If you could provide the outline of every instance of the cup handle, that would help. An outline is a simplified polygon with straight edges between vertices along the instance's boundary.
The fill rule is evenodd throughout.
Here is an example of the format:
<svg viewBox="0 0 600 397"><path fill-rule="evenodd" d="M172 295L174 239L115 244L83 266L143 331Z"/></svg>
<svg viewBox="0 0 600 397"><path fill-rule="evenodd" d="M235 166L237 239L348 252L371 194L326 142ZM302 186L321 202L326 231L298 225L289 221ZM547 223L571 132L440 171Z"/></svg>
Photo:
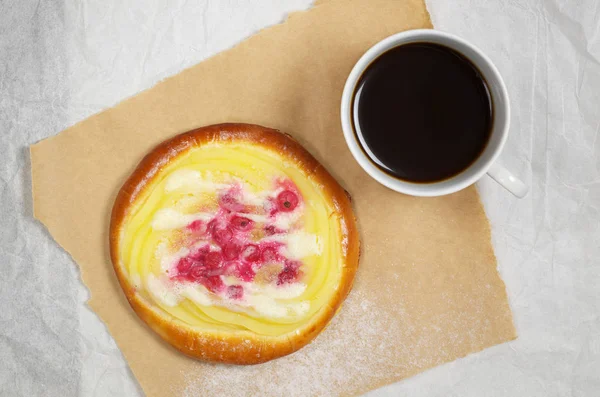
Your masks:
<svg viewBox="0 0 600 397"><path fill-rule="evenodd" d="M528 191L528 186L509 171L505 168L495 163L491 167L487 172L488 175L497 182L514 195L519 198L525 197Z"/></svg>

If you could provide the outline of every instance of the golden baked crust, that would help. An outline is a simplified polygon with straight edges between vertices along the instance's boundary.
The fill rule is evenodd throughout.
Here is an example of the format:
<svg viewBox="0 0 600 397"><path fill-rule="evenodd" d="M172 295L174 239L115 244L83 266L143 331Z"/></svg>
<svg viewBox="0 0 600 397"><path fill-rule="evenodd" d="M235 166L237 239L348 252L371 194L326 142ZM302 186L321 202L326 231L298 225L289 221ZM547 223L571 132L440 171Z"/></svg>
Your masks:
<svg viewBox="0 0 600 397"><path fill-rule="evenodd" d="M257 364L289 354L303 347L318 335L332 318L349 292L358 266L359 256L359 239L349 195L316 159L297 142L288 135L275 130L255 125L243 124L221 124L199 128L182 134L163 142L147 154L119 191L113 207L109 234L111 259L120 284L131 306L138 315L145 322L166 341L186 355L208 361L237 364ZM237 330L230 332L221 330L199 329L184 322L161 309L139 292L128 276L125 264L120 260L121 236L129 211L146 189L152 186L154 180L163 168L180 155L195 147L217 142L224 144L241 141L247 142L274 151L297 167L312 180L318 182L324 194L334 207L336 214L346 224L342 236L346 242L339 285L333 297L315 313L308 322L295 331L275 336L258 334L248 330Z"/></svg>

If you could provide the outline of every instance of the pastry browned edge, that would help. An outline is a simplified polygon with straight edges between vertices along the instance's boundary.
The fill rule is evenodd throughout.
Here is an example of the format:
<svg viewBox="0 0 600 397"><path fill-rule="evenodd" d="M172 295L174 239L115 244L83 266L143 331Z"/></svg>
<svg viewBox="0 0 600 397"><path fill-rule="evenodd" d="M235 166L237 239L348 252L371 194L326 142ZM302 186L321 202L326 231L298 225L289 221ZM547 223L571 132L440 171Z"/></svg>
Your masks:
<svg viewBox="0 0 600 397"><path fill-rule="evenodd" d="M186 355L207 361L236 364L257 364L295 352L313 340L326 326L338 310L351 289L359 260L359 237L349 195L322 165L305 149L289 135L276 130L256 125L236 123L226 123L199 128L176 136L160 144L145 156L120 190L116 198L112 212L109 235L111 259L120 284L131 306L140 318L166 341ZM193 147L216 141L224 143L242 140L273 150L292 161L309 176L321 184L325 193L346 222L347 252L337 293L333 296L328 305L324 305L309 321L296 331L278 336L266 336L243 330L227 333L221 331L197 330L151 304L135 288L129 280L119 260L119 234L131 205L142 192L150 186L162 167L179 155Z"/></svg>

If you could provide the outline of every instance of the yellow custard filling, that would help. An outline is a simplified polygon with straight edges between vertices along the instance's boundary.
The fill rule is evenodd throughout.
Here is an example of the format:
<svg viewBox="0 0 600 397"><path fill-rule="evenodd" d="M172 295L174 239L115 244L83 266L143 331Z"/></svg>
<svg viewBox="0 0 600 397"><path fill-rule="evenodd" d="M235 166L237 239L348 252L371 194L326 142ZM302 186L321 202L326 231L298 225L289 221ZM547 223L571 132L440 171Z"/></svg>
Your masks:
<svg viewBox="0 0 600 397"><path fill-rule="evenodd" d="M278 336L299 329L330 301L340 282L343 263L343 225L331 201L318 183L310 178L291 161L259 145L243 142L222 144L208 143L188 150L169 162L138 197L125 218L119 239L119 259L130 282L142 296L165 312L193 327L209 330L247 330L261 335Z"/></svg>

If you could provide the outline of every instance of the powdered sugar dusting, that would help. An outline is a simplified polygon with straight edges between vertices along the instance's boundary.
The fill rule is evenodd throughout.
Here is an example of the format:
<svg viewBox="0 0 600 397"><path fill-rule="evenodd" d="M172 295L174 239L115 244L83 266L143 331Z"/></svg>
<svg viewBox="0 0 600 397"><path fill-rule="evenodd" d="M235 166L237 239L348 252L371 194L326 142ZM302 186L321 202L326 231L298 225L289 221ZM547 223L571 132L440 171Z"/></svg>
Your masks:
<svg viewBox="0 0 600 397"><path fill-rule="evenodd" d="M174 394L186 396L274 396L355 395L415 374L424 370L506 340L497 329L510 324L510 310L500 313L488 310L489 304L497 299L499 291L484 280L486 272L478 282L470 282L459 273L443 272L444 266L416 263L390 264L376 273L364 273L339 312L328 327L311 344L288 356L255 366L228 366L197 362L197 371L187 369L185 375L186 384L184 390L174 390ZM372 294L375 287L388 293ZM445 277L449 275L455 280L449 284ZM474 269L486 269L486 265Z"/></svg>
<svg viewBox="0 0 600 397"><path fill-rule="evenodd" d="M402 334L399 328L392 325L374 303L362 293L352 293L337 316L333 320L329 327L311 344L291 355L264 364L253 366L235 366L217 365L198 363L203 366L201 378L195 378L190 371L187 376L187 385L182 396L217 395L240 396L252 395L273 396L290 396L329 395L332 389L345 390L362 389L364 378L358 383L355 375L372 378L374 382L383 381L390 372L381 370L393 359L388 347L392 339L402 344ZM402 307L398 305L396 312L399 317L393 322L397 324L403 315ZM347 362L349 348L354 352L352 362Z"/></svg>

